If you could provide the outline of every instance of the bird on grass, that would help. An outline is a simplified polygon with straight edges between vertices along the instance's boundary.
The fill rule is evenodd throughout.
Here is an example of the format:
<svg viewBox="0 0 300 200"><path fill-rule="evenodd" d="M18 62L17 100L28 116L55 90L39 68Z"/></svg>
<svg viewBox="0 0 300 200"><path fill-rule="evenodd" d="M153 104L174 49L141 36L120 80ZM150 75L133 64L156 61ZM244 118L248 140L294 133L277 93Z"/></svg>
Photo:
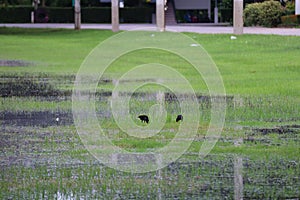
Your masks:
<svg viewBox="0 0 300 200"><path fill-rule="evenodd" d="M138 118L143 122L149 123L149 119L147 115L139 115Z"/></svg>
<svg viewBox="0 0 300 200"><path fill-rule="evenodd" d="M183 116L181 114L177 116L176 121L176 122L183 121Z"/></svg>

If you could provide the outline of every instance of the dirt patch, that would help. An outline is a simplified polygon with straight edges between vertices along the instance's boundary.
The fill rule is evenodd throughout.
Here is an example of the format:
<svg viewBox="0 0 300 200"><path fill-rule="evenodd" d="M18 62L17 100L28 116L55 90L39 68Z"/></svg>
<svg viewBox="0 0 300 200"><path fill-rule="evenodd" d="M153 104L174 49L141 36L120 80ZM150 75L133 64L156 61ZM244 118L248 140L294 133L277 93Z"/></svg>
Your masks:
<svg viewBox="0 0 300 200"><path fill-rule="evenodd" d="M293 125L290 125L282 126L271 128L256 128L252 130L257 133L262 133L260 134L265 135L273 133L281 134L294 133L299 133L300 129L300 125L296 125L297 124Z"/></svg>
<svg viewBox="0 0 300 200"><path fill-rule="evenodd" d="M273 145L278 146L285 145L289 144L290 141L296 142L300 142L300 125L295 124L293 125L287 125L270 128L252 128L250 132L246 132L245 134L244 142L247 142L255 144L259 143L262 144L269 145L267 146ZM273 136L269 135L273 134Z"/></svg>
<svg viewBox="0 0 300 200"><path fill-rule="evenodd" d="M0 119L2 122L2 126L12 126L10 125L19 126L29 126L33 127L40 126L40 127L68 125L73 124L73 116L71 112L60 112L40 111L37 111L33 112L20 112L16 113L12 112L4 112L0 113Z"/></svg>
<svg viewBox="0 0 300 200"><path fill-rule="evenodd" d="M35 63L21 60L0 60L0 66L18 67L22 66L20 67L30 66L35 65L33 64Z"/></svg>
<svg viewBox="0 0 300 200"><path fill-rule="evenodd" d="M0 95L1 97L24 96L64 96L65 94L61 91L55 88L50 84L46 82L40 81L33 81L29 79L15 79L8 81L4 82L0 82L0 87L1 91Z"/></svg>

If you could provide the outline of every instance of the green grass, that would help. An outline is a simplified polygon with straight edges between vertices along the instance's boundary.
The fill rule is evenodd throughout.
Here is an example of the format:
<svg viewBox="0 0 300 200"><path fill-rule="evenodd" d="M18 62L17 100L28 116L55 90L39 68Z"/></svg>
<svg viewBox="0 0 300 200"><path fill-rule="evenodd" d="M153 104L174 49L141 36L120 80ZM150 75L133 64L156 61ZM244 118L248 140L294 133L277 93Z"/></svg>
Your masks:
<svg viewBox="0 0 300 200"><path fill-rule="evenodd" d="M238 36L238 40L230 40L228 35L207 35L187 34L201 44L208 52L210 54L217 65L223 77L227 93L229 94L252 95L261 94L286 95L299 97L299 72L299 65L297 61L299 51L300 37L290 37L271 35L246 35Z"/></svg>
<svg viewBox="0 0 300 200"><path fill-rule="evenodd" d="M208 199L227 194L227 198L233 198L233 156L241 156L244 160L245 197L251 198L292 198L299 195L299 189L290 188L290 186L299 186L299 145L300 137L299 128L280 134L273 132L265 134L254 129L283 127L300 124L300 64L298 60L300 49L300 37L267 35L241 35L235 40L230 40L230 35L224 34L213 35L186 33L203 47L213 59L221 73L229 100L227 105L225 127L219 140L208 158L202 162L199 161L198 153L203 143L210 119L211 102L204 100L200 102L200 125L194 141L186 154L177 163L184 163L172 171L172 166L162 170L161 179L157 178L155 172L142 175L125 174L99 165L88 153L82 144L74 126L29 127L9 125L4 126L1 135L3 145L0 149L0 157L4 162L15 157L19 159L11 166L4 166L0 175L0 198L16 198L41 199L41 195L53 197L60 192L66 195L87 198L115 198L118 193L125 198L143 198L147 193L152 197L157 197L157 190L162 191L162 197L196 197L201 194ZM71 93L75 76L83 60L96 45L115 34L110 31L98 30L32 29L0 28L0 60L22 60L35 63L24 67L10 67L0 66L0 85L2 89L11 84L18 86L21 79L32 80L32 84L45 83L48 90L62 91L62 97L50 99L46 96L29 95L8 97L1 97L0 112L2 116L6 113L17 113L37 111L72 112ZM167 119L161 133L146 139L140 139L129 136L120 129L111 115L109 97L104 96L104 92L111 92L114 86L112 81L135 66L155 61L173 67L188 79L198 95L207 96L209 92L203 80L187 62L177 56L161 50L144 49L126 54L117 59L105 73L97 89L97 100L95 106L98 113L98 118L105 133L115 145L134 152L151 152L168 144L174 137L180 124L173 122L180 111L178 102L166 102ZM139 114L146 113L154 103L153 94L158 88L167 92L167 88L150 86L138 88L130 103L130 113L134 122L141 126L146 126L135 117ZM235 141L242 138L244 142L239 146L234 146ZM274 179L284 181L283 186L278 183L268 183ZM101 112L109 116L101 118ZM29 164L22 164L28 158ZM35 165L29 163L37 161ZM177 87L175 79L173 83ZM183 94L185 88L181 88Z"/></svg>
<svg viewBox="0 0 300 200"><path fill-rule="evenodd" d="M113 35L110 31L78 31L74 32L69 30L49 29L36 29L32 30L28 29L6 28L0 28L1 48L1 54L0 58L3 59L33 61L37 64L28 68L20 68L18 67L13 69L9 67L2 68L7 72L13 72L43 73L66 74L76 74L77 71L81 63L87 54L100 42Z"/></svg>
<svg viewBox="0 0 300 200"><path fill-rule="evenodd" d="M299 64L297 60L299 52L300 41L299 37L293 36L245 35L239 36L237 40L230 40L229 35L202 35L190 33L186 34L200 43L213 59L220 71L228 94L252 95L263 94L289 96L299 97L300 86L299 73ZM12 59L32 61L38 64L36 66L26 67L1 67L1 73L34 73L75 74L83 60L87 55L97 44L113 35L111 31L87 30L78 31L68 30L46 29L38 29L32 30L22 29L0 28L1 45L0 50L1 54L0 59ZM119 67L124 60L131 63L146 63L149 61L161 61L166 64L179 68L183 74L192 79L195 71L186 67L184 61L176 60L176 56L161 51L143 50L144 51L134 52L115 63L116 66L110 69L112 73L126 71L128 66ZM192 86L197 87L198 80Z"/></svg>

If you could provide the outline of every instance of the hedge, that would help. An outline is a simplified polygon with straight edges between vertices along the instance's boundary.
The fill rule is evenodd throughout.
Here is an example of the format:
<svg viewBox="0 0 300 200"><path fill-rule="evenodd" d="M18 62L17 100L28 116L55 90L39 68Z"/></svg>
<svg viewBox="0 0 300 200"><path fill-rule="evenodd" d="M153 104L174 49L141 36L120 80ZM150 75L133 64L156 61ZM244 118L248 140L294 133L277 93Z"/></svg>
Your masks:
<svg viewBox="0 0 300 200"><path fill-rule="evenodd" d="M46 7L44 8L39 8L36 14L36 22L62 23L74 23L74 11L72 7L63 8L51 7ZM31 23L31 13L34 9L30 6L31 7L14 7L0 8L0 23ZM152 8L139 8L129 7L120 9L120 22L127 23L152 23L152 13L154 12ZM111 23L111 7L83 7L81 10L82 23ZM44 17L47 16L47 19Z"/></svg>
<svg viewBox="0 0 300 200"><path fill-rule="evenodd" d="M49 23L74 23L74 11L72 7L66 8L58 7L60 8L54 7L46 7L45 10L46 11L49 18Z"/></svg>
<svg viewBox="0 0 300 200"><path fill-rule="evenodd" d="M156 12L151 8L138 8L130 7L128 8L123 9L125 8L120 9L120 20L125 23L152 23L152 13Z"/></svg>
<svg viewBox="0 0 300 200"><path fill-rule="evenodd" d="M81 17L83 23L110 23L111 21L111 10L109 7L106 7L102 8L82 8L81 13L82 14Z"/></svg>
<svg viewBox="0 0 300 200"><path fill-rule="evenodd" d="M26 7L0 7L0 23L30 23L31 21L31 12L33 11L33 7L32 6L28 6Z"/></svg>

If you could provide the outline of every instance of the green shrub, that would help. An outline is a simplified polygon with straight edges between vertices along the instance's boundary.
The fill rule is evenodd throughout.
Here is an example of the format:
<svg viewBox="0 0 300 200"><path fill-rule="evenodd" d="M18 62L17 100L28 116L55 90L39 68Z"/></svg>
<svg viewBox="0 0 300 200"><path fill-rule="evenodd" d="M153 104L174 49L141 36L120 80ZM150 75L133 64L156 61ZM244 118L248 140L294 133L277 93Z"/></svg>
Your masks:
<svg viewBox="0 0 300 200"><path fill-rule="evenodd" d="M244 20L245 26L253 26L257 25L269 27L276 27L281 21L281 17L283 14L283 9L280 3L281 2L270 0L272 1L265 1L261 3L256 3L248 4L245 9L244 12Z"/></svg>
<svg viewBox="0 0 300 200"><path fill-rule="evenodd" d="M244 22L245 26L253 26L260 25L260 20L259 22L260 17L258 17L262 14L260 14L261 10L261 3L251 3L253 4L248 4L244 10Z"/></svg>
<svg viewBox="0 0 300 200"><path fill-rule="evenodd" d="M288 1L285 6L285 10L284 8L285 12L285 15L294 15L295 13L295 2L291 1Z"/></svg>
<svg viewBox="0 0 300 200"><path fill-rule="evenodd" d="M283 14L283 9L279 1L275 1L271 0L273 1L266 1L262 3L261 2L261 7L262 11L260 14L261 25L263 26L270 27L276 27L281 21L281 17Z"/></svg>

